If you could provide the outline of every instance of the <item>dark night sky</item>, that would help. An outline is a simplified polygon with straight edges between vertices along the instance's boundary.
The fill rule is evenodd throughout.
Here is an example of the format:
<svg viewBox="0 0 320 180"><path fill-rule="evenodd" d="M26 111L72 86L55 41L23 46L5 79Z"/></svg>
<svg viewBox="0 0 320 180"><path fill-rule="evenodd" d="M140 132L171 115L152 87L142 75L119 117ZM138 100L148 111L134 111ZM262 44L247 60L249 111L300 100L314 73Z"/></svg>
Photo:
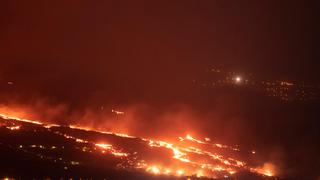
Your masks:
<svg viewBox="0 0 320 180"><path fill-rule="evenodd" d="M206 109L206 113L213 114L218 125L222 125L226 132L239 128L234 134L214 132L213 136L238 140L244 138L259 145L259 137L266 144L287 142L287 147L300 147L320 137L317 129L318 106L310 107L304 104L295 107L278 105L271 102L265 103L253 102L251 94L246 93L240 98L235 94L222 93L218 95L208 92L200 92L190 84L193 78L198 78L210 66L221 68L227 71L250 72L263 79L279 79L319 83L320 72L319 47L318 4L313 1L277 0L236 0L224 1L204 0L118 1L80 1L70 0L66 1L20 0L1 0L0 5L0 104L12 101L27 104L43 97L53 104L66 104L71 112L89 106L100 107L101 105L124 106L141 103L173 105L181 103L191 108ZM294 154L288 162L300 160L307 165L312 157L296 158ZM319 149L309 149L308 154L316 153ZM286 140L291 138L298 138L294 142ZM300 119L306 119L301 125ZM7 85L8 80L14 85ZM305 151L298 148L296 152ZM301 132L301 136L295 132Z"/></svg>
<svg viewBox="0 0 320 180"><path fill-rule="evenodd" d="M81 1L55 1L51 2L37 1L1 1L0 36L1 82L14 81L17 88L50 96L59 96L63 95L67 98L77 99L84 95L88 96L101 91L115 99L122 97L126 99L149 92L159 94L158 89L163 90L163 86L175 86L178 82L190 80L199 69L204 69L210 65L234 71L245 72L251 72L268 78L299 79L310 81L315 81L319 77L316 48L317 24L316 3L301 1L162 1L155 2L145 1L101 1L97 2ZM126 91L130 88L131 92Z"/></svg>

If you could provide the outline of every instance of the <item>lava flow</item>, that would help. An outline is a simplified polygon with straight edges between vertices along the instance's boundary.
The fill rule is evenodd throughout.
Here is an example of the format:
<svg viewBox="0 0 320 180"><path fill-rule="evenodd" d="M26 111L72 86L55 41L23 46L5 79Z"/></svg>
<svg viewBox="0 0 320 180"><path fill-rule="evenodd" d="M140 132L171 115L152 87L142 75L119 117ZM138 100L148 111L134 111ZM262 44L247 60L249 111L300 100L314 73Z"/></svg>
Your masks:
<svg viewBox="0 0 320 180"><path fill-rule="evenodd" d="M255 151L243 152L236 146L229 146L211 142L210 138L198 139L188 134L184 137L177 137L177 142L170 142L132 136L130 135L103 131L71 125L67 127L54 124L46 124L41 122L12 116L4 114L0 114L0 118L6 122L1 125L12 131L19 131L24 129L24 124L30 124L39 126L49 132L81 145L81 152L110 154L121 161L114 168L150 173L156 175L206 177L210 178L227 177L231 177L239 172L249 172L266 176L275 176L275 171L274 166L269 164L259 167L252 166L249 162L244 161L243 153L251 157L256 153ZM36 147L36 145L31 146Z"/></svg>

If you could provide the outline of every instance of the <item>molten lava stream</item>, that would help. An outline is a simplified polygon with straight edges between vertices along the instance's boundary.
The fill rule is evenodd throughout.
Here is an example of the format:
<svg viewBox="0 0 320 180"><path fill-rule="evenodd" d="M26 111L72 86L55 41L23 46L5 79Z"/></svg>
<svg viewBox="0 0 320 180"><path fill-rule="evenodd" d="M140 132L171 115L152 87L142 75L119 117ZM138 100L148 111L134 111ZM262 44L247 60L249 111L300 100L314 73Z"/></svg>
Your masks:
<svg viewBox="0 0 320 180"><path fill-rule="evenodd" d="M265 165L262 167L251 167L245 162L232 157L227 157L225 154L230 154L239 152L241 149L225 145L212 143L209 138L197 139L188 134L184 137L176 137L179 141L175 143L144 138L140 138L126 134L95 130L94 129L76 126L70 126L71 129L88 131L124 139L128 141L131 140L140 141L144 147L133 152L126 147L120 147L121 145L115 142L115 144L97 142L91 139L86 139L77 137L64 132L58 131L61 126L54 124L45 124L37 121L10 116L4 114L0 114L2 119L34 124L50 130L55 127L54 132L55 133L62 136L67 139L71 139L78 143L91 144L95 147L98 148L101 153L108 153L120 158L124 159L126 165L119 165L119 167L127 169L130 168L140 170L157 175L160 174L164 175L185 176L211 177L230 176L239 171L249 171L268 176L274 176L274 166L270 165ZM19 130L20 126L15 126L6 127L11 130ZM222 155L213 150L218 148L222 152L227 151Z"/></svg>

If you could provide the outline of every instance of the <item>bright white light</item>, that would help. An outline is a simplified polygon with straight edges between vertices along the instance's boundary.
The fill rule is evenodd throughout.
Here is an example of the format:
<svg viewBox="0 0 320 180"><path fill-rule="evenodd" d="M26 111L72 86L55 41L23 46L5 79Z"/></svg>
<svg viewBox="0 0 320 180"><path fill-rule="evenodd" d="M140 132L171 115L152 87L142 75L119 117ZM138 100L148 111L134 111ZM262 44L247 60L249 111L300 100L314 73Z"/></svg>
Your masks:
<svg viewBox="0 0 320 180"><path fill-rule="evenodd" d="M182 176L180 175L184 174L184 171L182 170L177 170L177 175Z"/></svg>
<svg viewBox="0 0 320 180"><path fill-rule="evenodd" d="M242 80L243 79L239 76L237 76L236 78L235 76L235 81L236 83L240 83Z"/></svg>
<svg viewBox="0 0 320 180"><path fill-rule="evenodd" d="M153 166L152 169L151 169L154 174L159 174L160 172L159 168L158 168L155 166Z"/></svg>

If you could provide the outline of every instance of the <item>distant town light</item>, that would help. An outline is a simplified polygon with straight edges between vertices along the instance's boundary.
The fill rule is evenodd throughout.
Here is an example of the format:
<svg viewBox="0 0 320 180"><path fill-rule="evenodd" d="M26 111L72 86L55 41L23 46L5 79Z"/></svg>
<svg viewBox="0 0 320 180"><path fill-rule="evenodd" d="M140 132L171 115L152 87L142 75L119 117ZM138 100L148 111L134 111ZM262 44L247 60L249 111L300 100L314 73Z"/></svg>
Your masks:
<svg viewBox="0 0 320 180"><path fill-rule="evenodd" d="M240 83L242 80L243 79L239 76L237 76L236 78L235 76L235 81L236 83Z"/></svg>

